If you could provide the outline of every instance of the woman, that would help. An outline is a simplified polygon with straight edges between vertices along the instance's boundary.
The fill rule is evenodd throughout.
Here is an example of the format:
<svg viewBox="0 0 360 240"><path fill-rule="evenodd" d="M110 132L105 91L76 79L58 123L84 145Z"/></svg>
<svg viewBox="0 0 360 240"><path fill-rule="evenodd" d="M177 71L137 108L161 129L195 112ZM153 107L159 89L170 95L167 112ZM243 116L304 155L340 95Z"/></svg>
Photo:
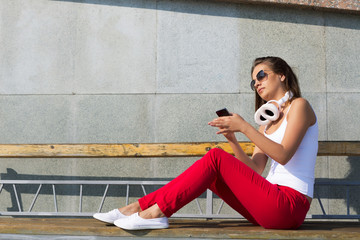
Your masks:
<svg viewBox="0 0 360 240"><path fill-rule="evenodd" d="M256 102L256 108L264 113L256 121L267 123L256 130L238 114L214 119L208 125L219 128L218 134L224 134L234 152L235 157L219 149L212 149L204 157L197 161L184 172L165 186L129 205L106 213L94 213L95 218L105 222L112 223L121 228L130 230L168 228L168 218L179 209L200 195L207 189L211 190L226 202L230 206L255 225L259 225L271 229L296 229L302 224L309 209L313 195L314 175L314 168L317 154L318 132L317 120L315 114L310 105L301 95L296 76L285 61L277 57L255 58L251 71L252 78L251 87L255 90ZM235 136L235 132L243 133L256 145L251 159L241 149ZM273 121L264 121L268 112L263 109L270 106L280 113L278 118ZM261 176L269 157L272 161L270 171L266 179ZM263 105L271 100L280 100L277 104L271 103Z"/></svg>

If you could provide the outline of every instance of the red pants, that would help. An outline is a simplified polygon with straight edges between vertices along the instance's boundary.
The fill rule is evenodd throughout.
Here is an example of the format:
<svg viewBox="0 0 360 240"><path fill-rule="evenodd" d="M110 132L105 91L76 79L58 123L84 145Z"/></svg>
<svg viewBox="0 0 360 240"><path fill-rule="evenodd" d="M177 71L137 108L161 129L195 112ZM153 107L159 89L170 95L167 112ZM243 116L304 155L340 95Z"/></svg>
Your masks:
<svg viewBox="0 0 360 240"><path fill-rule="evenodd" d="M306 197L297 191L291 188L272 184L260 175L243 163L231 155L219 149L211 149L204 157L197 161L179 176L161 188L139 199L140 206L144 210L157 203L159 207L166 216L169 217L188 203L201 195L206 189L210 189L234 209L247 219L254 224L273 229L296 229L302 224L309 209L310 205Z"/></svg>

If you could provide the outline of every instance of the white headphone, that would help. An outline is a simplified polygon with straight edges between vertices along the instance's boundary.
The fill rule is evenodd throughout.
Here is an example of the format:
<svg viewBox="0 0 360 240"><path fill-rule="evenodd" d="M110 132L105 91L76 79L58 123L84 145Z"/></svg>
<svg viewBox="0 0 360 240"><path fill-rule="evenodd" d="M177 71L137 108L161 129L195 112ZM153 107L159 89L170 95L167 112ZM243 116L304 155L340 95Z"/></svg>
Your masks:
<svg viewBox="0 0 360 240"><path fill-rule="evenodd" d="M293 97L293 95L291 91L285 93L284 97L277 101L275 100L271 100L266 103L259 108L256 112L254 116L254 119L257 124L262 125L266 125L270 123L270 121L275 121L279 118L281 106L287 101ZM274 102L277 103L278 107L277 108L275 104L271 104Z"/></svg>

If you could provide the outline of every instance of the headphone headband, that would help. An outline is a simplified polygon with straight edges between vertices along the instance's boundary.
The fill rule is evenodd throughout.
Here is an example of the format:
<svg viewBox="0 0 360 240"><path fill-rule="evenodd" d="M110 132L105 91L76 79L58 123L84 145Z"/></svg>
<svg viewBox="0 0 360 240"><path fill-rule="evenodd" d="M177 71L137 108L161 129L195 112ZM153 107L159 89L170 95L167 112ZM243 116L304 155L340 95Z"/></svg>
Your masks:
<svg viewBox="0 0 360 240"><path fill-rule="evenodd" d="M284 104L286 101L290 100L293 96L292 92L290 91L289 91L285 93L284 97L283 97L279 100L274 102L277 102L280 109L280 106Z"/></svg>

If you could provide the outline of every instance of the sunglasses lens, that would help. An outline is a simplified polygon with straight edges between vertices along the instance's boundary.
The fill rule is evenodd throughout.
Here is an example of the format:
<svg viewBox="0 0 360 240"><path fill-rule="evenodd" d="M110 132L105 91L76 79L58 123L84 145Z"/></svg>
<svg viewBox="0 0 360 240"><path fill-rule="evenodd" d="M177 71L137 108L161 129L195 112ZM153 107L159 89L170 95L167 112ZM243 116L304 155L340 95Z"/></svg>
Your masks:
<svg viewBox="0 0 360 240"><path fill-rule="evenodd" d="M258 73L256 77L258 81L262 81L266 76L266 73L262 70L259 72Z"/></svg>
<svg viewBox="0 0 360 240"><path fill-rule="evenodd" d="M257 81L262 81L266 76L267 78L267 74L262 70L258 72L256 76ZM255 91L255 80L252 80L250 84L252 90Z"/></svg>
<svg viewBox="0 0 360 240"><path fill-rule="evenodd" d="M253 79L250 83L250 86L253 91L255 91L255 82Z"/></svg>

